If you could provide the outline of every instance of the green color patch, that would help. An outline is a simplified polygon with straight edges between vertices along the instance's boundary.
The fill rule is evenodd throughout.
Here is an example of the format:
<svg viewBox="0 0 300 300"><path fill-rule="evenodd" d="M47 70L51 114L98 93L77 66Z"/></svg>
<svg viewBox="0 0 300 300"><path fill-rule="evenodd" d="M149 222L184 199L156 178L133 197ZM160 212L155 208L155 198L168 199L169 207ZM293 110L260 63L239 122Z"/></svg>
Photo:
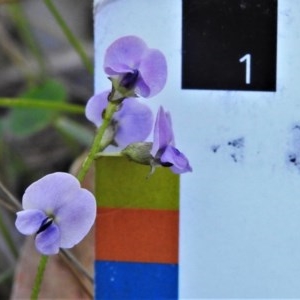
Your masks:
<svg viewBox="0 0 300 300"><path fill-rule="evenodd" d="M179 175L173 174L169 168L157 167L153 175L149 176L150 167L138 164L130 161L125 157L118 155L105 155L105 154L96 159L95 185L95 189L98 206L103 207L135 208L156 209L179 210Z"/></svg>

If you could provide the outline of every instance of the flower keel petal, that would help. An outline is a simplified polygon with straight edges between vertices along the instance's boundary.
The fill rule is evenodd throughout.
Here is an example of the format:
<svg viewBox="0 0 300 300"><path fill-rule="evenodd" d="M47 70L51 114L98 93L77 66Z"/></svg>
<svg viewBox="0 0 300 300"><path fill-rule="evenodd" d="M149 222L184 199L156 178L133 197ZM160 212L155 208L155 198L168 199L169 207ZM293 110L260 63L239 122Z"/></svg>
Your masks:
<svg viewBox="0 0 300 300"><path fill-rule="evenodd" d="M168 146L165 150L160 159L162 163L168 163L172 164L171 169L174 173L179 174L192 171L192 169L189 164L189 162L185 155L179 151L179 150L172 146Z"/></svg>
<svg viewBox="0 0 300 300"><path fill-rule="evenodd" d="M53 255L58 253L59 252L60 244L60 231L57 225L53 223L46 230L41 232L36 236L35 243L37 249L41 254L48 255Z"/></svg>

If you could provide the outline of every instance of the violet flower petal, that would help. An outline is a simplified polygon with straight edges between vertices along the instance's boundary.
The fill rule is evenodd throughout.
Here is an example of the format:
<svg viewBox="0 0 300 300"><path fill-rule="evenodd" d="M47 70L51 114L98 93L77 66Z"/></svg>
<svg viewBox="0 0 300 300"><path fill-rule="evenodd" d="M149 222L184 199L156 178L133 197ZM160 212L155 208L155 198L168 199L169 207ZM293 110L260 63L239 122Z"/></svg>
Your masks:
<svg viewBox="0 0 300 300"><path fill-rule="evenodd" d="M150 49L143 40L135 36L126 36L117 40L109 46L106 52L104 60L104 71L111 76L123 76L127 73L136 73L138 76L135 83L135 88L136 93L144 97L151 97L157 94L162 90L166 83L167 75L167 64L164 55L158 49Z"/></svg>
<svg viewBox="0 0 300 300"><path fill-rule="evenodd" d="M174 139L172 127L171 118L169 113L165 113L163 108L161 106L158 111L154 127L154 132L153 145L151 150L151 154L154 158L160 150L166 148L169 144L174 145Z"/></svg>
<svg viewBox="0 0 300 300"><path fill-rule="evenodd" d="M151 109L147 106L138 100L134 98L126 98L122 103L120 110L116 112L113 118L117 123L117 127L115 136L115 140L118 145L122 147L126 146L130 143L144 141L150 133L152 129L153 117ZM107 98L109 94L109 90L101 93L90 98L86 106L86 117L98 127L102 124L103 120L102 117L102 113L106 106L108 102Z"/></svg>
<svg viewBox="0 0 300 300"><path fill-rule="evenodd" d="M192 169L189 164L189 162L185 155L179 151L179 150L172 146L167 146L160 158L161 162L166 163L170 163L172 164L171 169L174 173L179 174L192 171Z"/></svg>
<svg viewBox="0 0 300 300"><path fill-rule="evenodd" d="M136 86L137 93L143 97L147 98L148 97L152 97L159 93L164 87L166 83L167 75L167 65L166 60L163 54L159 50L153 49L149 49L142 58L139 68L140 75L143 81L138 82Z"/></svg>
<svg viewBox="0 0 300 300"><path fill-rule="evenodd" d="M46 255L57 254L60 248L69 248L78 243L87 234L95 220L96 214L96 202L92 193L85 189L81 188L78 179L67 173L58 172L47 175L32 184L27 188L23 197L23 205L24 211L17 213L16 227L25 234L29 234L36 233L36 246L38 251Z"/></svg>
<svg viewBox="0 0 300 300"><path fill-rule="evenodd" d="M138 68L141 58L143 54L147 48L147 46L143 40L135 36L126 36L118 39L110 45L106 51L104 59L104 68L105 72L109 75L117 75L121 73L125 73L130 72Z"/></svg>
<svg viewBox="0 0 300 300"><path fill-rule="evenodd" d="M95 95L88 100L85 110L85 114L87 119L96 125L96 127L100 127L103 121L102 116L102 114L107 105L108 101L107 98L108 100L109 91L106 91L99 94Z"/></svg>
<svg viewBox="0 0 300 300"><path fill-rule="evenodd" d="M78 191L80 188L80 184L78 180L73 176L67 173L60 172L56 172L45 176L30 185L26 190L23 196L22 204L25 210L30 209L38 209L44 211L48 215L52 214L55 215L56 210L64 206L66 202L71 202L70 195L74 196L74 192Z"/></svg>
<svg viewBox="0 0 300 300"><path fill-rule="evenodd" d="M30 235L36 233L39 229L41 225L43 220L47 218L47 216L43 211L36 209L27 209L29 210L25 210L17 212L17 217L15 223L17 230L21 233L25 235Z"/></svg>
<svg viewBox="0 0 300 300"><path fill-rule="evenodd" d="M75 189L69 193L66 199L64 204L56 210L55 219L55 223L59 226L60 232L60 248L70 248L80 242L89 231L93 224L95 220L96 216L96 204L95 199L92 193L85 189L79 188L81 189Z"/></svg>
<svg viewBox="0 0 300 300"><path fill-rule="evenodd" d="M139 101L140 100L132 99L125 99L122 104L122 108L115 114L115 118L118 123L118 127L115 138L116 143L120 146L124 147L131 143L140 142L144 141L150 133L152 129L153 119L153 115L151 109L147 106Z"/></svg>
<svg viewBox="0 0 300 300"><path fill-rule="evenodd" d="M47 229L37 234L37 235L35 239L35 244L37 249L41 254L48 255L53 255L58 253L59 252L60 244L60 230L58 226L54 223L52 223Z"/></svg>

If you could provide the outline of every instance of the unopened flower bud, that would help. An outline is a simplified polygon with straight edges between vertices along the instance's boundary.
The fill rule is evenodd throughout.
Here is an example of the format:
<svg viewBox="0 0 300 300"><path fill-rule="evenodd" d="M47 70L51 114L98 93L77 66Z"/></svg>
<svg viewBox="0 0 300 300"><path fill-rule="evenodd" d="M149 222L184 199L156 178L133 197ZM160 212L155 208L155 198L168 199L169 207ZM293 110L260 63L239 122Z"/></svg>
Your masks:
<svg viewBox="0 0 300 300"><path fill-rule="evenodd" d="M149 142L136 142L138 143L134 143L130 144L120 152L131 160L137 163L139 163L145 165L152 165L153 163L153 158L150 153L152 146L153 143Z"/></svg>

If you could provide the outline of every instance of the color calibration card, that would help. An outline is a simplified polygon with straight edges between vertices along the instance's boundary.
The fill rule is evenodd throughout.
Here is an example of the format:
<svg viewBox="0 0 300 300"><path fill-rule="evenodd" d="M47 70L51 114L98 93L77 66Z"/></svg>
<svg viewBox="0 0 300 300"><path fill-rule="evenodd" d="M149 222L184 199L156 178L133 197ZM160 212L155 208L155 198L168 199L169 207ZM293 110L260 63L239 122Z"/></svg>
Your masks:
<svg viewBox="0 0 300 300"><path fill-rule="evenodd" d="M95 2L95 91L99 92L110 87L103 71L103 60L105 49L117 38L127 35L136 35L145 40L149 47L159 49L166 55L168 66L168 77L166 86L160 94L153 98L145 100L155 114L160 104L171 113L176 145L189 159L193 169L193 173L183 174L180 178L178 286L174 286L179 299L217 299L300 298L300 119L300 0L120 0L110 1L106 0Z"/></svg>

